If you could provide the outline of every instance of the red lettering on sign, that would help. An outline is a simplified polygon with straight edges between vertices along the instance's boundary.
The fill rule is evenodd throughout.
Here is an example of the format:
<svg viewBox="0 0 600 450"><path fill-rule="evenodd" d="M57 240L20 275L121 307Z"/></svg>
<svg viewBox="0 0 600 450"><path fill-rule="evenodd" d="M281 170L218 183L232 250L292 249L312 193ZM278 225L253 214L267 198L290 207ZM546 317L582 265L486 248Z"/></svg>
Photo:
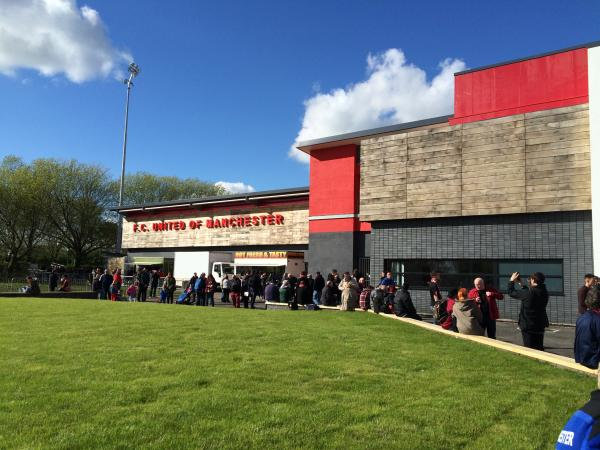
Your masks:
<svg viewBox="0 0 600 450"><path fill-rule="evenodd" d="M244 226L249 227L247 226L251 226L251 217L244 217Z"/></svg>
<svg viewBox="0 0 600 450"><path fill-rule="evenodd" d="M238 217L236 221L237 221L237 226L239 227L243 227L244 225L244 218L242 217Z"/></svg>
<svg viewBox="0 0 600 450"><path fill-rule="evenodd" d="M179 222L174 222L173 226L174 230L178 230L180 229L179 226Z"/></svg>
<svg viewBox="0 0 600 450"><path fill-rule="evenodd" d="M258 226L259 224L259 218L257 216L253 216L252 219L252 223L254 226Z"/></svg>
<svg viewBox="0 0 600 450"><path fill-rule="evenodd" d="M269 215L267 220L269 225L274 225L275 223L275 217L273 215Z"/></svg>
<svg viewBox="0 0 600 450"><path fill-rule="evenodd" d="M181 221L180 220L179 225L181 230L185 230L186 229L186 225L185 222Z"/></svg>
<svg viewBox="0 0 600 450"><path fill-rule="evenodd" d="M284 221L284 217L281 215L275 215L275 220L277 225L283 225Z"/></svg>
<svg viewBox="0 0 600 450"><path fill-rule="evenodd" d="M194 220L190 220L189 225L190 229L196 229L196 222Z"/></svg>
<svg viewBox="0 0 600 450"><path fill-rule="evenodd" d="M222 227L229 227L229 220L227 218L223 218L222 217L221 222Z"/></svg>
<svg viewBox="0 0 600 450"><path fill-rule="evenodd" d="M206 227L209 228L213 228L213 220L211 219L207 219L206 223Z"/></svg>
<svg viewBox="0 0 600 450"><path fill-rule="evenodd" d="M149 231L146 224L141 224L140 229L142 230L140 231L147 232Z"/></svg>
<svg viewBox="0 0 600 450"><path fill-rule="evenodd" d="M215 219L214 222L214 227L217 228L221 228L221 224L219 220L220 219Z"/></svg>
<svg viewBox="0 0 600 450"><path fill-rule="evenodd" d="M237 225L236 220L234 218L230 218L229 221L231 227L236 227Z"/></svg>
<svg viewBox="0 0 600 450"><path fill-rule="evenodd" d="M135 222L133 225L133 231L134 233L138 231L138 226Z"/></svg>
<svg viewBox="0 0 600 450"><path fill-rule="evenodd" d="M261 221L262 225L266 225L266 222L267 216L263 216L265 215L261 216Z"/></svg>

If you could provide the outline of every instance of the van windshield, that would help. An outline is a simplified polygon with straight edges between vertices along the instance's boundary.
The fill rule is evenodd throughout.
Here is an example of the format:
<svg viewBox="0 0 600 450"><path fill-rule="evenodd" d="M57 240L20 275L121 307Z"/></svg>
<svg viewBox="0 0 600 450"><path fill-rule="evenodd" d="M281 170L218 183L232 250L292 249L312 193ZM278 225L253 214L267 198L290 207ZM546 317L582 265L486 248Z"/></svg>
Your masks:
<svg viewBox="0 0 600 450"><path fill-rule="evenodd" d="M233 275L234 273L234 268L233 264L222 264L222 271L223 271L222 275Z"/></svg>

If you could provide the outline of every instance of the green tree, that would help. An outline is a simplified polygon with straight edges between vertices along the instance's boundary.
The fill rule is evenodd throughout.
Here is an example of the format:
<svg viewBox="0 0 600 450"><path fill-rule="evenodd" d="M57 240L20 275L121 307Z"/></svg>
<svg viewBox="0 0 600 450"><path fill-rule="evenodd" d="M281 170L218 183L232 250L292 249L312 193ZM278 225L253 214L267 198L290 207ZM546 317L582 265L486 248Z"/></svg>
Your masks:
<svg viewBox="0 0 600 450"><path fill-rule="evenodd" d="M225 194L226 192L222 187L194 178L181 179L173 176L159 176L143 172L139 172L131 174L127 174L125 178L123 205L134 205L157 202L183 199L200 198ZM118 193L119 183L116 180L114 190Z"/></svg>
<svg viewBox="0 0 600 450"><path fill-rule="evenodd" d="M114 245L116 232L116 223L107 220L107 208L114 203L114 191L106 169L98 166L81 164L73 160L65 162L49 159L40 159L33 162L34 173L43 179L49 194L46 211L49 226L46 234L48 239L60 243L70 254L74 266L79 267L95 254Z"/></svg>
<svg viewBox="0 0 600 450"><path fill-rule="evenodd" d="M34 171L19 158L11 155L4 158L0 166L0 246L5 254L9 273L13 272L26 262L30 261L34 248L44 239L48 224L46 216L43 212L45 205L43 201L46 192L43 180L37 177Z"/></svg>

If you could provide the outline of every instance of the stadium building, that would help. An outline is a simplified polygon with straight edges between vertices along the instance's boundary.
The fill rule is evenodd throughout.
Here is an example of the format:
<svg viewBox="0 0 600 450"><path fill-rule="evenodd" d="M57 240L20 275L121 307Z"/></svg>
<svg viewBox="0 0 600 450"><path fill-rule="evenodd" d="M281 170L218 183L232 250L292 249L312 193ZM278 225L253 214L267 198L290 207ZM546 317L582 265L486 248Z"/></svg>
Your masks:
<svg viewBox="0 0 600 450"><path fill-rule="evenodd" d="M297 148L310 155L310 187L122 208L124 217L123 246L142 263L143 258L197 251L272 252L303 252L309 272L359 269L376 282L381 271L392 271L398 281L409 281L417 308L426 311L430 301L424 286L430 271L440 271L444 288L470 283L479 274L503 290L512 271L528 274L534 271L544 271L551 296L548 311L552 323L574 323L577 316L576 292L585 274L600 266L600 245L594 248L592 241L600 242L600 180L591 177L591 168L600 160L600 43L594 43L455 73L454 114L303 142ZM513 300L500 301L502 318L516 318L519 305Z"/></svg>

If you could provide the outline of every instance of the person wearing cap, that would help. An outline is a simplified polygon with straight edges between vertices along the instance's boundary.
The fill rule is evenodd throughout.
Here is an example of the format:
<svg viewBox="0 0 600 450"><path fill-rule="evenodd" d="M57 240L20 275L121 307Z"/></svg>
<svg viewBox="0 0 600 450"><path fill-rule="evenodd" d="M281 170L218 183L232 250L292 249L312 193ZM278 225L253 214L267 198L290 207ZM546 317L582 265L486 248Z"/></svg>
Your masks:
<svg viewBox="0 0 600 450"><path fill-rule="evenodd" d="M518 323L520 329L522 333L523 343L525 347L531 348L543 351L544 347L543 343L545 328L549 326L549 323L546 311L549 295L545 283L545 277L543 273L539 272L535 272L528 278L528 286L523 286L521 283L520 273L516 272L512 274L508 283L508 293L510 297L521 301Z"/></svg>

